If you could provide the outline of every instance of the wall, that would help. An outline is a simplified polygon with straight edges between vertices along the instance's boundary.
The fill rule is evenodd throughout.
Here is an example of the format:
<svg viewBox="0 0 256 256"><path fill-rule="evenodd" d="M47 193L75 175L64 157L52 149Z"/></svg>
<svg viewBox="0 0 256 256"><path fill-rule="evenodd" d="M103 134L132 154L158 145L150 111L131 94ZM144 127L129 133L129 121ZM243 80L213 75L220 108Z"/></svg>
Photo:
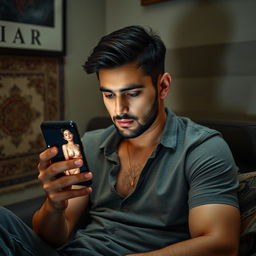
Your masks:
<svg viewBox="0 0 256 256"><path fill-rule="evenodd" d="M78 124L81 133L83 133L86 127L88 121L91 117L104 114L105 109L103 106L101 96L98 89L98 82L95 75L87 75L82 67L89 53L98 41L101 36L105 33L105 0L71 0L73 1L67 1L67 51L64 68L65 78L65 119L75 120Z"/></svg>
<svg viewBox="0 0 256 256"><path fill-rule="evenodd" d="M106 0L106 31L108 32L124 26L136 24L152 27L163 39L167 47L167 56L166 67L173 77L172 89L166 103L176 113L198 119L256 120L256 89L255 85L256 81L256 33L254 26L256 19L254 12L256 8L256 1L250 0L224 0L220 1L202 0L173 0L142 7L139 0Z"/></svg>

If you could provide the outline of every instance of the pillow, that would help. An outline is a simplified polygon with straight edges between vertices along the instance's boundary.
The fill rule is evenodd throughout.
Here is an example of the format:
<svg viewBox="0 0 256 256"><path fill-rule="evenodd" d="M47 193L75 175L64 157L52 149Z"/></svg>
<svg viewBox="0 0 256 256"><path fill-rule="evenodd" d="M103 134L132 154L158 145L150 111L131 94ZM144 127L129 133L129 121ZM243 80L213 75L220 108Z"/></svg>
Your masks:
<svg viewBox="0 0 256 256"><path fill-rule="evenodd" d="M239 256L251 256L256 255L256 171L252 172L239 174L239 178L240 184L238 194L240 208L241 216L241 230L240 245Z"/></svg>

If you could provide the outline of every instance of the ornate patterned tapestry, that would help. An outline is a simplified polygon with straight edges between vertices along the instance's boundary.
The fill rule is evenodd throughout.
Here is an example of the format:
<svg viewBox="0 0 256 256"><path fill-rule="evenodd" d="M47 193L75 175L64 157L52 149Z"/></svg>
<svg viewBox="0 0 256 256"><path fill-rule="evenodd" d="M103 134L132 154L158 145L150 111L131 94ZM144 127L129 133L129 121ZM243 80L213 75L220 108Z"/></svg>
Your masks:
<svg viewBox="0 0 256 256"><path fill-rule="evenodd" d="M40 125L43 120L56 120L62 118L61 103L62 92L60 84L62 80L60 78L61 62L58 58L42 57L28 57L6 56L0 56L0 192L7 191L35 183L37 180L38 170L37 172L38 154L46 147L41 134Z"/></svg>

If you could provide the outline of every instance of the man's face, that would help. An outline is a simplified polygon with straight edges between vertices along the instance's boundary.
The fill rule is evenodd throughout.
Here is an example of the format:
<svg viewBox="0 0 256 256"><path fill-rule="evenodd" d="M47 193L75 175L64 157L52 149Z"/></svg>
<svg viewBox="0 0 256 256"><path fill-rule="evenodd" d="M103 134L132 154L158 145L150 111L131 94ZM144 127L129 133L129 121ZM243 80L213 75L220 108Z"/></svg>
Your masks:
<svg viewBox="0 0 256 256"><path fill-rule="evenodd" d="M122 136L126 138L134 138L140 135L148 129L155 120L158 113L158 102L157 91L152 83L151 77L145 75L142 69L137 67L135 63L128 64L121 67L110 69L103 69L99 71L100 89L103 95L104 103L117 129Z"/></svg>

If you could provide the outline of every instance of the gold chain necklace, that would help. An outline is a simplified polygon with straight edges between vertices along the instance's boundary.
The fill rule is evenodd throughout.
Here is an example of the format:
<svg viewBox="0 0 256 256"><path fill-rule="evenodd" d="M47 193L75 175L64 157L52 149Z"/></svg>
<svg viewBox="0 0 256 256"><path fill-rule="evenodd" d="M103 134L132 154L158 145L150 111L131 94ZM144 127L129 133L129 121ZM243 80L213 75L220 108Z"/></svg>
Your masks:
<svg viewBox="0 0 256 256"><path fill-rule="evenodd" d="M128 173L129 175L129 179L130 185L133 189L135 186L137 177L139 176L140 171L139 171L136 173L135 169L139 170L139 168L137 165L137 169L135 165L132 166L131 163L130 157L130 153L129 149L128 142L126 142L127 150L128 159L129 167Z"/></svg>

